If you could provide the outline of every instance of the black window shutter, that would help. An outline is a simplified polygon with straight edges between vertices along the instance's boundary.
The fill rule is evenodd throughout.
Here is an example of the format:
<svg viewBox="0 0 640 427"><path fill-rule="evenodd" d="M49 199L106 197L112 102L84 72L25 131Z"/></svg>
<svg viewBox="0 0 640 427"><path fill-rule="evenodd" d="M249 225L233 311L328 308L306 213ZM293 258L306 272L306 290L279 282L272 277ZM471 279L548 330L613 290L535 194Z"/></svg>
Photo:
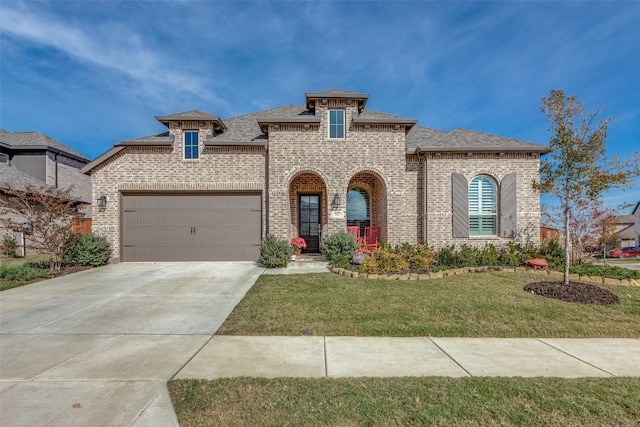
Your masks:
<svg viewBox="0 0 640 427"><path fill-rule="evenodd" d="M452 176L452 236L454 237L465 238L469 236L468 194L468 184L466 179L462 174L453 173Z"/></svg>
<svg viewBox="0 0 640 427"><path fill-rule="evenodd" d="M514 172L504 177L500 186L500 204L499 208L500 218L500 234L502 237L515 238L517 231L517 173Z"/></svg>

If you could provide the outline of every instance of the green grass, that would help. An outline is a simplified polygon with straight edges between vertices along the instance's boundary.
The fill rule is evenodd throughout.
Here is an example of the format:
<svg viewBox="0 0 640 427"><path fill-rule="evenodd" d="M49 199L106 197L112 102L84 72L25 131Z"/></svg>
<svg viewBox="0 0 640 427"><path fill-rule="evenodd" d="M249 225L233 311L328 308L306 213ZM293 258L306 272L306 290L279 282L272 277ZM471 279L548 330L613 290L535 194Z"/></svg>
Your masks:
<svg viewBox="0 0 640 427"><path fill-rule="evenodd" d="M572 379L542 378L453 378L427 377L421 378L282 379L254 379L244 378L209 381L201 380L175 380L168 383L169 392L181 426L358 426L464 425L471 426L517 425L576 426L590 425L607 426L638 425L640 418L640 378Z"/></svg>
<svg viewBox="0 0 640 427"><path fill-rule="evenodd" d="M49 277L31 277L15 280L8 280L4 278L2 273L6 272L6 269L14 270L21 267L28 262L40 262L49 260L47 254L32 254L25 257L15 258L10 258L4 257L0 258L0 291L22 286L44 280ZM33 274L29 274L29 276L33 276Z"/></svg>
<svg viewBox="0 0 640 427"><path fill-rule="evenodd" d="M304 329L311 329L315 335L334 336L407 336L494 337L640 337L640 288L617 286L601 286L620 296L621 304L604 306L570 303L533 295L522 290L527 283L541 280L541 276L501 272L483 272L422 281L392 281L349 278L331 273L296 275L262 275L216 333L224 335L274 335L297 336Z"/></svg>

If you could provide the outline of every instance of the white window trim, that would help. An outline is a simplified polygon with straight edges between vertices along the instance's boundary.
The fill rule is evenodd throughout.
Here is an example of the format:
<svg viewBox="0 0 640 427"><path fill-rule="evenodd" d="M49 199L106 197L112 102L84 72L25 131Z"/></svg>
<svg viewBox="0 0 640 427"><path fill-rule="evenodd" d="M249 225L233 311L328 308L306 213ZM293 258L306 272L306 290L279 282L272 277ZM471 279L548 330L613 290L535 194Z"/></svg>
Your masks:
<svg viewBox="0 0 640 427"><path fill-rule="evenodd" d="M327 138L331 140L345 140L346 138L346 127L347 129L346 120L346 110L342 109L329 109L328 112ZM333 112L334 111L340 112L342 113L343 121L343 135L341 138L331 137L331 112Z"/></svg>
<svg viewBox="0 0 640 427"><path fill-rule="evenodd" d="M183 131L183 146L182 148L183 160L188 161L196 161L200 160L200 131L195 129L189 129ZM187 158L186 155L186 134L188 133L196 133L197 137L197 157L195 158Z"/></svg>

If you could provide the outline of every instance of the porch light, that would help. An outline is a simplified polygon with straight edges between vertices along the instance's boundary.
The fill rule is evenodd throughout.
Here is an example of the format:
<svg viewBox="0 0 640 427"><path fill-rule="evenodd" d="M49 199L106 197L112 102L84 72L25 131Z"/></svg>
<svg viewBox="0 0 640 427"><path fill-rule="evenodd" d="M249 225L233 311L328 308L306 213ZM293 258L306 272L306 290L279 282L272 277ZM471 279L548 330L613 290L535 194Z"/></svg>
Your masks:
<svg viewBox="0 0 640 427"><path fill-rule="evenodd" d="M333 205L334 207L338 207L340 204L340 197L338 193L337 192L334 196L333 201Z"/></svg>
<svg viewBox="0 0 640 427"><path fill-rule="evenodd" d="M97 204L99 209L102 211L106 209L107 202L107 198L103 193L97 200Z"/></svg>

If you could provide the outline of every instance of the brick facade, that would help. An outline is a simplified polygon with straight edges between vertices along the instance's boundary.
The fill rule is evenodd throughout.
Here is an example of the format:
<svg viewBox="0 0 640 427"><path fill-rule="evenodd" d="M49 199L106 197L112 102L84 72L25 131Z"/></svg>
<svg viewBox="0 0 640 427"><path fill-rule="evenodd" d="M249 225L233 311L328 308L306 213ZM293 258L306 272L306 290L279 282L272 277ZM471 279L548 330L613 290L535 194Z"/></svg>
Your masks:
<svg viewBox="0 0 640 427"><path fill-rule="evenodd" d="M510 241L539 244L539 194L532 189L532 182L538 179L540 149L483 152L477 148L468 152L451 152L445 147L437 153L408 150L407 132L415 122L394 124L395 116L380 115L381 119L355 120L365 107L361 99L327 95L327 99L314 100L311 113L299 114L289 121L273 119L262 128L264 135L237 142L230 136L232 142L204 145L204 141L224 141L225 132L233 136L233 130L215 128L216 118L209 120L175 120L166 122L172 142L159 146L128 145L89 167L93 185L93 201L104 194L108 199L107 208L100 212L94 205L93 231L107 237L112 244L114 257L118 259L120 248L120 199L126 192L171 192L254 191L263 194L262 224L263 236L271 234L288 240L298 235L298 194L321 194L321 238L347 228L346 212L347 192L354 188L364 188L370 195L370 224L380 227L381 240L393 244L423 241L436 247L467 244L482 247L487 241L500 246ZM514 236L503 236L498 228L497 236L452 238L452 176L453 172L463 175L469 181L478 175L489 175L499 187L506 174L517 173L517 231ZM186 161L183 156L183 134L184 130L198 130L200 137L200 159ZM333 109L345 111L345 138L329 139L329 111ZM242 120L258 123L252 114L229 120L230 125ZM336 193L341 201L339 206L332 205ZM253 141L265 139L264 146Z"/></svg>

